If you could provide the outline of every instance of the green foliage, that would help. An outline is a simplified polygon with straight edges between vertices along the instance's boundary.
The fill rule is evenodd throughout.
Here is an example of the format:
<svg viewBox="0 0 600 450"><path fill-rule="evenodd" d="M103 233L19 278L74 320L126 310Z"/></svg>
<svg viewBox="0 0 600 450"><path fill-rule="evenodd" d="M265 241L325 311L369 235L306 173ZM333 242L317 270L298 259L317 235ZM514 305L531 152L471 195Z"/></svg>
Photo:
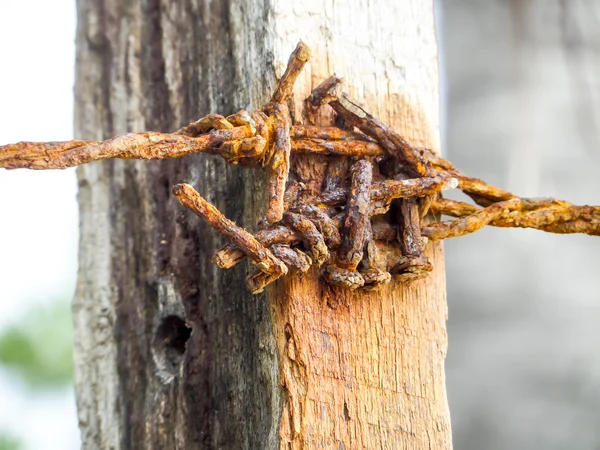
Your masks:
<svg viewBox="0 0 600 450"><path fill-rule="evenodd" d="M5 431L0 430L0 450L20 450L24 448L22 442L17 438L9 433Z"/></svg>
<svg viewBox="0 0 600 450"><path fill-rule="evenodd" d="M54 388L66 386L72 382L73 362L72 354L73 350L72 340L73 336L70 308L69 304L59 303L45 309L35 309L24 316L20 323L7 327L0 335L0 365L14 372L32 387L37 388Z"/></svg>

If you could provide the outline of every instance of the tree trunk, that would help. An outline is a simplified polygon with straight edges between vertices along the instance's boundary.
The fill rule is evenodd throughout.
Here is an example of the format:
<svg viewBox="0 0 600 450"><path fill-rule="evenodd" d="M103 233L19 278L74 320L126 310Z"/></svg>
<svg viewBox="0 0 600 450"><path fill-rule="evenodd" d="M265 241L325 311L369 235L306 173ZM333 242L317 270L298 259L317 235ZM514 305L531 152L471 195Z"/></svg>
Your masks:
<svg viewBox="0 0 600 450"><path fill-rule="evenodd" d="M80 213L80 270L75 303L77 401L84 448L276 449L334 448L439 449L452 447L444 378L446 303L442 245L429 245L427 252L436 268L430 277L407 286L395 281L380 291L364 293L330 288L318 280L316 269L303 276L288 276L264 294L250 296L245 285L246 267L222 271L211 264L211 255L223 242L219 236L170 197L171 185L188 181L232 220L250 229L265 210L265 185L262 171L228 167L219 157L196 155L175 160L136 162L118 160L84 165L78 170ZM314 55L296 85L294 119L302 121L301 102L315 84L334 72L345 77L345 90L413 143L438 150L437 52L431 1L357 0L351 5L337 2L188 1L130 0L78 0L76 95L76 137L97 140L132 130L172 130L211 112L230 114L242 108L253 109L266 103L298 39L306 41ZM318 186L323 173L324 158L297 158L292 169L310 186Z"/></svg>

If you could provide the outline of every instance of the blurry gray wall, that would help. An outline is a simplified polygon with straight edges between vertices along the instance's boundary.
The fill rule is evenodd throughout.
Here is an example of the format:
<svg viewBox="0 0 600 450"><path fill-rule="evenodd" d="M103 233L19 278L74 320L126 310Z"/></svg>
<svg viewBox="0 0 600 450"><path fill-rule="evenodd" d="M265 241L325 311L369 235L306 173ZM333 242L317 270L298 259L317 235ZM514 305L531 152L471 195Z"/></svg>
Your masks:
<svg viewBox="0 0 600 450"><path fill-rule="evenodd" d="M447 376L455 448L459 450L503 449L600 449L600 237L553 235L531 230L486 229L470 236L446 241L449 312L449 344ZM466 173L524 196L551 196L582 204L600 204L600 0L440 0L439 33L445 79L444 155Z"/></svg>

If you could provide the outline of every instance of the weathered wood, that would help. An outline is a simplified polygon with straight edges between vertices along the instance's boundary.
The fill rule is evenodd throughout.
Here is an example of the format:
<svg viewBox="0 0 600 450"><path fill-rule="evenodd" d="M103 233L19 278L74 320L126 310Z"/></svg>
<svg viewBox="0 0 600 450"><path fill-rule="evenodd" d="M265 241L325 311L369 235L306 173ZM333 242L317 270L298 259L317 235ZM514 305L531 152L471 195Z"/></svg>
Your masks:
<svg viewBox="0 0 600 450"><path fill-rule="evenodd" d="M245 290L245 264L226 271L212 266L211 255L223 242L210 228L180 206L170 195L171 185L186 181L236 223L251 227L266 209L266 187L262 173L226 166L220 159L198 154L170 161L92 163L78 169L81 227L79 284L74 304L76 335L76 390L84 448L209 448L230 449L323 448L451 448L443 365L446 349L446 309L442 246L430 245L427 251L436 268L432 276L407 287L396 281L378 292L356 293L330 288L317 281L316 270L277 283L264 294L252 296ZM174 130L210 112L229 114L241 108L255 108L267 102L297 40L304 39L314 54L296 86L292 112L297 121L305 120L302 104L310 89L333 71L344 76L347 91L412 143L438 149L437 66L432 4L423 1L361 0L349 5L330 2L233 2L134 0L126 4L118 0L78 0L76 128L77 138L98 140L131 130ZM293 159L292 170L316 193L324 171L323 156L312 155ZM322 114L318 124L331 124L331 115Z"/></svg>

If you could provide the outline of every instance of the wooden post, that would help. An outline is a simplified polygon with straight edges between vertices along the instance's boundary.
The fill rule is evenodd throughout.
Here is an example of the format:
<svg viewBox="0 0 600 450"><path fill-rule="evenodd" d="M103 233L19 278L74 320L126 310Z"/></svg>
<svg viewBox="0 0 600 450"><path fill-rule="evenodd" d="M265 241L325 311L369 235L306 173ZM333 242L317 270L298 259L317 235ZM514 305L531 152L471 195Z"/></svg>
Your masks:
<svg viewBox="0 0 600 450"><path fill-rule="evenodd" d="M175 160L149 162L111 161L80 166L80 272L75 303L77 400L84 448L347 449L451 448L450 423L444 381L446 298L441 244L427 246L435 269L430 277L407 286L395 281L379 292L356 293L330 288L318 281L315 270L302 277L288 277L262 295L250 296L245 286L245 266L223 272L209 261L222 239L170 197L171 184L189 182L231 219L251 229L265 209L265 183L260 171L228 167L219 159L202 154ZM439 150L438 130L437 53L431 1L357 0L352 5L339 2L186 1L182 2L99 0L78 0L76 130L78 138L99 139L132 130L173 130L210 112L229 114L243 108L256 108L267 101L297 41L303 39L312 49L313 57L296 85L294 119L302 121L301 102L315 85L333 72L345 78L345 90L413 143ZM315 157L298 159L293 170L308 184L319 184L324 162Z"/></svg>

